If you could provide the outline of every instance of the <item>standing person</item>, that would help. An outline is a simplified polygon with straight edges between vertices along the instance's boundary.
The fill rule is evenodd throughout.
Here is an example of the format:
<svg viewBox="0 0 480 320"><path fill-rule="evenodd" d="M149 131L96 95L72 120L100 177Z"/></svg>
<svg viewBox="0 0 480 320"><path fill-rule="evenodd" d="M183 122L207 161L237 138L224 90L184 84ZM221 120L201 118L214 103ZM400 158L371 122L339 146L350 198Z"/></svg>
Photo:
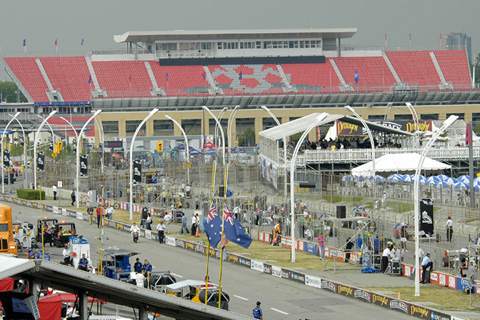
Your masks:
<svg viewBox="0 0 480 320"><path fill-rule="evenodd" d="M153 268L152 266L147 259L144 260L143 269L143 275L147 278L149 279Z"/></svg>
<svg viewBox="0 0 480 320"><path fill-rule="evenodd" d="M74 190L72 190L71 195L71 200L72 200L71 204L73 207L76 201L76 195Z"/></svg>
<svg viewBox="0 0 480 320"><path fill-rule="evenodd" d="M356 248L360 250L362 248L363 240L361 237L360 233L357 238L356 237L355 242Z"/></svg>
<svg viewBox="0 0 480 320"><path fill-rule="evenodd" d="M387 268L390 256L391 256L391 246L387 246L384 250L382 254L381 267L381 272L385 272Z"/></svg>
<svg viewBox="0 0 480 320"><path fill-rule="evenodd" d="M142 269L142 265L140 261L139 262L139 258L136 258L136 261L134 265L134 271L138 273L141 273L143 268Z"/></svg>
<svg viewBox="0 0 480 320"><path fill-rule="evenodd" d="M87 208L87 212L89 219L89 224L91 225L93 222L93 211L94 211L92 206L90 206Z"/></svg>
<svg viewBox="0 0 480 320"><path fill-rule="evenodd" d="M345 250L346 254L345 255L345 263L347 263L349 262L351 249L353 248L354 244L351 240L350 236L349 238L348 236L346 240Z"/></svg>
<svg viewBox="0 0 480 320"><path fill-rule="evenodd" d="M145 276L140 272L136 272L135 278L136 286L144 288L144 282Z"/></svg>
<svg viewBox="0 0 480 320"><path fill-rule="evenodd" d="M253 315L254 319L263 319L263 312L261 308L260 309L261 302L259 301L257 301L256 306L253 310Z"/></svg>
<svg viewBox="0 0 480 320"><path fill-rule="evenodd" d="M152 217L150 216L152 215L148 215L146 221L146 228L147 230L151 230L151 225L153 221Z"/></svg>
<svg viewBox="0 0 480 320"><path fill-rule="evenodd" d="M381 242L379 238L378 239L378 235L377 234L373 242L374 244L374 254L379 254L380 249L381 245Z"/></svg>
<svg viewBox="0 0 480 320"><path fill-rule="evenodd" d="M98 205L97 210L96 208L97 220L97 228L100 228L100 226L102 218L102 210L101 205Z"/></svg>
<svg viewBox="0 0 480 320"><path fill-rule="evenodd" d="M106 213L108 219L111 220L113 217L114 212L115 214L114 210L113 205L112 207L109 203L107 206Z"/></svg>
<svg viewBox="0 0 480 320"><path fill-rule="evenodd" d="M323 229L320 233L319 237L317 238L318 242L319 256L320 260L323 260L325 247L325 240L323 234Z"/></svg>
<svg viewBox="0 0 480 320"><path fill-rule="evenodd" d="M156 228L158 231L158 236L159 242L160 244L164 243L164 234L166 227L163 220L160 220L160 222L157 226Z"/></svg>
<svg viewBox="0 0 480 320"><path fill-rule="evenodd" d="M184 229L186 231L185 234L188 234L189 232L187 226L187 218L183 212L182 212L181 229L179 235L182 235L184 233Z"/></svg>
<svg viewBox="0 0 480 320"><path fill-rule="evenodd" d="M31 229L28 226L26 229L25 236L26 243L26 247L29 251L31 249L31 245L32 233Z"/></svg>
<svg viewBox="0 0 480 320"><path fill-rule="evenodd" d="M446 231L447 241L451 242L453 233L453 222L450 215L449 215L447 219L446 226Z"/></svg>
<svg viewBox="0 0 480 320"><path fill-rule="evenodd" d="M422 280L419 282L425 284L426 282L426 272L429 267L431 273L433 269L433 263L430 258L430 253L427 253L423 260L421 265L422 269Z"/></svg>
<svg viewBox="0 0 480 320"><path fill-rule="evenodd" d="M191 228L191 235L194 236L195 236L196 232L197 224L197 219L195 215L193 213L191 216L192 223Z"/></svg>
<svg viewBox="0 0 480 320"><path fill-rule="evenodd" d="M381 200L383 209L387 208L386 207L387 201L387 196L385 191L383 192L382 201Z"/></svg>
<svg viewBox="0 0 480 320"><path fill-rule="evenodd" d="M147 207L143 207L141 217L141 227L145 228L146 226L146 221L148 216L149 216L148 212L148 208Z"/></svg>
<svg viewBox="0 0 480 320"><path fill-rule="evenodd" d="M57 200L57 187L58 186L54 185L52 187L53 194L53 198L55 198L52 200Z"/></svg>
<svg viewBox="0 0 480 320"><path fill-rule="evenodd" d="M164 222L165 220L166 227L165 231L167 235L169 232L169 225L171 224L172 220L172 214L170 212L166 212L168 213L164 216Z"/></svg>
<svg viewBox="0 0 480 320"><path fill-rule="evenodd" d="M186 198L189 199L191 198L191 187L190 185L186 185L185 188Z"/></svg>
<svg viewBox="0 0 480 320"><path fill-rule="evenodd" d="M202 224L200 222L200 218L198 213L195 214L196 220L196 226L199 233L200 235L202 231L201 230L201 226Z"/></svg>

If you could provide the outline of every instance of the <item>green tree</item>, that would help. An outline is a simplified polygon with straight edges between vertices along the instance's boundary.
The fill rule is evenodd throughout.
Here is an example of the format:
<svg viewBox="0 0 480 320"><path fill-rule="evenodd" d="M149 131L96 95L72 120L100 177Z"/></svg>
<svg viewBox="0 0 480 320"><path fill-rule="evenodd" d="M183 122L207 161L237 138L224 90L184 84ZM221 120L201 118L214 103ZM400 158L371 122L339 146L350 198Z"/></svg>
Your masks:
<svg viewBox="0 0 480 320"><path fill-rule="evenodd" d="M0 93L2 97L2 102L4 101L10 103L12 103L17 102L17 93L18 89L16 85L12 82L6 81L0 81ZM27 100L25 96L21 93L19 95L20 100L19 102L27 102Z"/></svg>

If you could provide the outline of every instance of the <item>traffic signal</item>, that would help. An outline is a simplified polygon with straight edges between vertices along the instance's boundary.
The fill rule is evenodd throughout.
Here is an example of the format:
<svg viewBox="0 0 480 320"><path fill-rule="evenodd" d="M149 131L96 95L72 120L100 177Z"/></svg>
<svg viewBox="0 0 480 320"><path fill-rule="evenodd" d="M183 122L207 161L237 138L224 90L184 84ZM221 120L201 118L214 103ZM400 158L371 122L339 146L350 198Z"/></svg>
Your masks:
<svg viewBox="0 0 480 320"><path fill-rule="evenodd" d="M57 149L59 153L63 148L63 143L60 139L60 141L56 141L58 142L56 144L58 148Z"/></svg>
<svg viewBox="0 0 480 320"><path fill-rule="evenodd" d="M60 145L56 144L54 146L54 151L53 152L57 154L59 153L59 146Z"/></svg>
<svg viewBox="0 0 480 320"><path fill-rule="evenodd" d="M54 152L54 145L52 140L50 138L49 140L49 152Z"/></svg>
<svg viewBox="0 0 480 320"><path fill-rule="evenodd" d="M11 144L10 142L8 146L10 152L12 148L12 143Z"/></svg>
<svg viewBox="0 0 480 320"><path fill-rule="evenodd" d="M157 152L163 152L163 141L159 141L161 142L157 142Z"/></svg>
<svg viewBox="0 0 480 320"><path fill-rule="evenodd" d="M72 144L73 146L73 152L76 153L77 151L77 141L78 140L74 139Z"/></svg>

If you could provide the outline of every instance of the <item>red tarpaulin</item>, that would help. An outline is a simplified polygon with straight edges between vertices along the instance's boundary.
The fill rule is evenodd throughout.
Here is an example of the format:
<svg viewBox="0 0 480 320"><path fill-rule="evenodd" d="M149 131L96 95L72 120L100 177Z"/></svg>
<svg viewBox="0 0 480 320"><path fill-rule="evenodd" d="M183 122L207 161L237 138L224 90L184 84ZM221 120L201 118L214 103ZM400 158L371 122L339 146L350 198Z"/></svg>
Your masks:
<svg viewBox="0 0 480 320"><path fill-rule="evenodd" d="M40 320L61 320L62 304L62 298L58 295L52 295L48 296L40 297L38 303L38 307L40 314Z"/></svg>
<svg viewBox="0 0 480 320"><path fill-rule="evenodd" d="M12 278L6 278L0 280L0 292L13 290L14 283L14 279ZM2 306L1 300L0 302L0 306Z"/></svg>

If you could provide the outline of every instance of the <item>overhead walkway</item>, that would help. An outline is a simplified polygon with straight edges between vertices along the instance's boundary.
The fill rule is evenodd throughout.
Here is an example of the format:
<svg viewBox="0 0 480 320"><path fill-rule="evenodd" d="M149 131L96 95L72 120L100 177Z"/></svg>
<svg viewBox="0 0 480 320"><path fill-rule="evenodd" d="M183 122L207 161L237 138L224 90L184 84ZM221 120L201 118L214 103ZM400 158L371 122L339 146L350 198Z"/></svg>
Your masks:
<svg viewBox="0 0 480 320"><path fill-rule="evenodd" d="M46 286L72 293L78 294L80 302L80 320L88 320L87 308L88 302L87 292L90 297L133 308L138 309L139 320L147 320L147 310L177 319L198 319L202 320L213 319L249 319L249 317L224 310L186 300L116 280L78 270L52 262L39 260L29 260L0 255L0 279L8 277L15 277L22 278L28 281L31 292L38 286L34 284L42 284Z"/></svg>

